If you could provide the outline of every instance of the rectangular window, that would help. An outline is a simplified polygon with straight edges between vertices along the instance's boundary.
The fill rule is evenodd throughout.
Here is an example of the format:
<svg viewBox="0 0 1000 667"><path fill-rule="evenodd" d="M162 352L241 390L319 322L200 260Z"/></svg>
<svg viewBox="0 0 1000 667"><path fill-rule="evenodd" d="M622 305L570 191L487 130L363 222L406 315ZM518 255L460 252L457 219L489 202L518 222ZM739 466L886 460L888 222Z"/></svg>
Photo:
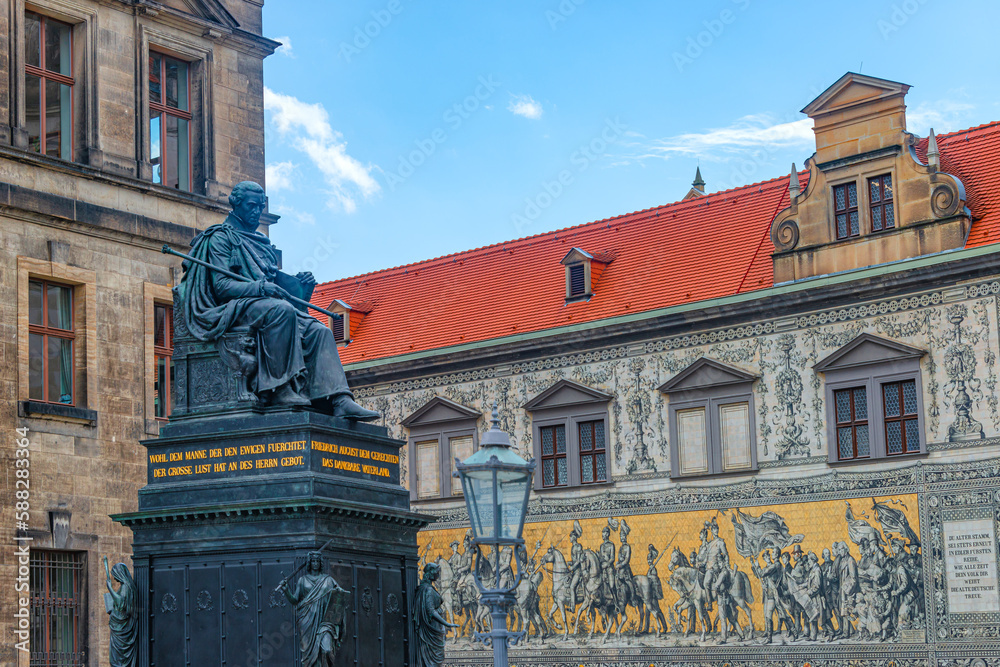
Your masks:
<svg viewBox="0 0 1000 667"><path fill-rule="evenodd" d="M346 329L345 325L346 321L346 315L340 315L342 316L332 318L331 326L335 342L342 343L346 341Z"/></svg>
<svg viewBox="0 0 1000 667"><path fill-rule="evenodd" d="M570 288L569 293L570 297L583 295L586 293L585 276L585 268L583 264L575 264L568 267L569 273L569 284Z"/></svg>
<svg viewBox="0 0 1000 667"><path fill-rule="evenodd" d="M709 472L707 441L706 416L706 408L693 408L676 411L678 442L679 469L680 475L701 474Z"/></svg>
<svg viewBox="0 0 1000 667"><path fill-rule="evenodd" d="M74 81L72 67L72 26L32 12L25 12L25 116L28 135L28 149L34 152L67 160L72 160L72 98Z"/></svg>
<svg viewBox="0 0 1000 667"><path fill-rule="evenodd" d="M876 232L895 228L891 174L886 174L868 179L869 189L869 201L871 217L871 230Z"/></svg>
<svg viewBox="0 0 1000 667"><path fill-rule="evenodd" d="M890 456L895 455L919 452L919 422L915 379L882 384L886 446L886 454Z"/></svg>
<svg viewBox="0 0 1000 667"><path fill-rule="evenodd" d="M74 552L38 551L32 549L29 556L30 568L29 582L30 598L30 666L35 667L83 667L85 658L80 636L81 622L85 617L82 595L85 588L85 571L83 554Z"/></svg>
<svg viewBox="0 0 1000 667"><path fill-rule="evenodd" d="M543 475L542 486L546 488L551 487L566 486L568 482L568 470L566 454L566 430L564 425L545 426L540 429L542 457L542 469Z"/></svg>
<svg viewBox="0 0 1000 667"><path fill-rule="evenodd" d="M416 458L417 497L420 499L438 497L441 493L440 474L439 441L436 439L418 442L415 444Z"/></svg>
<svg viewBox="0 0 1000 667"><path fill-rule="evenodd" d="M860 230L856 182L834 186L834 195L836 226L836 239L844 239L859 236Z"/></svg>
<svg viewBox="0 0 1000 667"><path fill-rule="evenodd" d="M191 190L190 177L191 169L190 128L192 117L190 110L190 64L151 50L149 54L149 90L150 108L149 113L150 159L153 169L153 182L172 188L187 191Z"/></svg>
<svg viewBox="0 0 1000 667"><path fill-rule="evenodd" d="M581 484L589 484L607 481L607 476L605 424L603 420L582 422L578 423L579 437L579 446L581 473Z"/></svg>
<svg viewBox="0 0 1000 667"><path fill-rule="evenodd" d="M467 435L463 436L449 438L450 447L449 468L450 472L452 495L462 495L462 487L460 478L453 475L456 471L455 464L455 458L462 462L473 454L473 435Z"/></svg>
<svg viewBox="0 0 1000 667"><path fill-rule="evenodd" d="M29 400L74 405L74 347L75 335L73 325L73 287L48 282L32 280L29 285Z"/></svg>
<svg viewBox="0 0 1000 667"><path fill-rule="evenodd" d="M154 416L158 419L167 419L171 411L171 394L174 378L174 366L172 361L173 343L173 321L172 306L160 304L154 304L154 348L155 368L154 391Z"/></svg>
<svg viewBox="0 0 1000 667"><path fill-rule="evenodd" d="M724 472L743 470L748 470L752 468L752 462L750 446L750 424L749 405L746 401L741 403L724 404L719 406L719 416L722 456L722 468Z"/></svg>
<svg viewBox="0 0 1000 667"><path fill-rule="evenodd" d="M836 423L837 443L839 460L861 459L870 457L870 445L868 419L867 388L863 386L851 388L836 390L834 396L836 415Z"/></svg>

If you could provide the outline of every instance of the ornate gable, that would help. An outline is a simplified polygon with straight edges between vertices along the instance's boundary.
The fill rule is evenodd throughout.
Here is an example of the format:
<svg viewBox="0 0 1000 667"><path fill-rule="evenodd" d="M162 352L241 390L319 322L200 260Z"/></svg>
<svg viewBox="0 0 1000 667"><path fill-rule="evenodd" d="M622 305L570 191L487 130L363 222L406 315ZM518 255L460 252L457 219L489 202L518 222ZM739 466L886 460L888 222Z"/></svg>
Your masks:
<svg viewBox="0 0 1000 667"><path fill-rule="evenodd" d="M435 397L400 422L403 426L408 428L430 424L462 420L477 419L481 416L478 411L442 397Z"/></svg>
<svg viewBox="0 0 1000 667"><path fill-rule="evenodd" d="M804 192L800 192L796 176L790 179L789 205L772 220L771 236L776 252L772 255L775 284L893 262L964 247L971 227L971 215L965 204L965 188L957 177L940 171L939 161L929 153L927 165L918 159L915 149L918 138L906 131L905 98L909 85L849 72L802 110L813 119L817 150L806 162L810 178Z"/></svg>
<svg viewBox="0 0 1000 667"><path fill-rule="evenodd" d="M171 14L192 17L201 21L214 23L228 29L238 28L239 24L235 18L219 0L163 0L159 2L152 0L142 0L136 4L140 4L147 13L151 12Z"/></svg>
<svg viewBox="0 0 1000 667"><path fill-rule="evenodd" d="M659 392L670 393L698 389L751 382L759 378L759 376L703 356L694 362L658 388Z"/></svg>
<svg viewBox="0 0 1000 667"><path fill-rule="evenodd" d="M531 411L543 409L590 403L607 403L612 397L611 395L572 381L562 379L523 405L524 409Z"/></svg>
<svg viewBox="0 0 1000 667"><path fill-rule="evenodd" d="M920 358L927 352L889 339L878 337L868 333L863 333L816 364L815 370L821 372L861 366L898 360Z"/></svg>

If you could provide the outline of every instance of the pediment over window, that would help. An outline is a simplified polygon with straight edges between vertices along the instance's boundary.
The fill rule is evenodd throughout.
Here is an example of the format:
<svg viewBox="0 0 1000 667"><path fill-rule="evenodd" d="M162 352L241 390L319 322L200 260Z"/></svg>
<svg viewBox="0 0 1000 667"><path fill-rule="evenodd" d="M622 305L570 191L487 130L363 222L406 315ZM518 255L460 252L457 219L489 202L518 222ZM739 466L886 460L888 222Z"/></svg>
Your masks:
<svg viewBox="0 0 1000 667"><path fill-rule="evenodd" d="M430 424L473 419L478 419L482 414L478 411L442 397L435 397L401 422L403 426L408 428Z"/></svg>
<svg viewBox="0 0 1000 667"><path fill-rule="evenodd" d="M543 409L591 403L607 403L613 396L579 383L564 379L559 381L523 405L524 409L531 411Z"/></svg>
<svg viewBox="0 0 1000 667"><path fill-rule="evenodd" d="M230 29L237 28L239 24L234 17L219 0L162 0L158 3L154 0L145 0L137 3L141 7L154 11L166 10L189 15L207 21L215 23Z"/></svg>
<svg viewBox="0 0 1000 667"><path fill-rule="evenodd" d="M657 389L662 392L667 393L752 382L760 376L706 357L701 357Z"/></svg>
<svg viewBox="0 0 1000 667"><path fill-rule="evenodd" d="M918 349L892 340L878 337L868 333L863 333L816 364L815 370L821 372L907 359L918 359L926 354L925 350Z"/></svg>

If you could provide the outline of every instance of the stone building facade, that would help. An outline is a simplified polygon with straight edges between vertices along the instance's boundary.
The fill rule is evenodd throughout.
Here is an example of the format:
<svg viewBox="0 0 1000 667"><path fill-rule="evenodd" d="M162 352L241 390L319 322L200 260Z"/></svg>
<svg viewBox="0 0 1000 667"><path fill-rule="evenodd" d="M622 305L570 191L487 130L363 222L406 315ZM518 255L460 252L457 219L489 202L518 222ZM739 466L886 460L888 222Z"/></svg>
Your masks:
<svg viewBox="0 0 1000 667"><path fill-rule="evenodd" d="M439 518L420 535L423 559L441 564L444 611L463 627L448 636L449 664L490 664L489 652L469 638L487 619L471 586L466 507L451 478L453 459L473 452L494 404L519 453L539 463L525 530L528 566L509 620L530 635L511 655L516 665L652 664L985 666L1000 664L997 556L1000 515L1000 402L997 393L1000 340L1000 273L996 240L1000 225L1000 123L920 139L906 131L904 84L848 73L803 110L813 119L817 145L803 172L719 193L692 192L682 202L319 286L313 302L346 313L342 357L356 393L398 437L409 440L403 475L414 508ZM485 567L511 568L511 554L501 554Z"/></svg>
<svg viewBox="0 0 1000 667"><path fill-rule="evenodd" d="M153 1L17 0L0 5L0 280L0 428L3 434L0 542L0 664L100 665L109 661L103 558L129 564L130 532L107 516L136 509L136 492L145 482L144 450L137 442L156 435L169 403L168 373L156 371L169 355L169 305L180 262L159 252L164 243L183 251L198 231L225 219L229 188L240 180L264 181L263 59L279 45L261 36L261 0L176 0ZM30 642L18 635L17 613L24 598L30 598ZM18 545L29 548L30 558L19 559Z"/></svg>

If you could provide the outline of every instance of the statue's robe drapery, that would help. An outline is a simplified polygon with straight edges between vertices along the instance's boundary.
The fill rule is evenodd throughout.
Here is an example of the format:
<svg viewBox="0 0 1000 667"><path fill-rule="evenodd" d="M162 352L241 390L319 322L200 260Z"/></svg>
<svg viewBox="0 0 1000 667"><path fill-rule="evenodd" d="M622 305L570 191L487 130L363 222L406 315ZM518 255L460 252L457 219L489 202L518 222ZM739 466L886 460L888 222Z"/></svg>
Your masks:
<svg viewBox="0 0 1000 667"><path fill-rule="evenodd" d="M334 578L324 574L317 575L307 574L299 579L296 594L295 612L303 667L325 667L332 666L332 662L344 636L345 622L345 606L348 593L339 587Z"/></svg>
<svg viewBox="0 0 1000 667"><path fill-rule="evenodd" d="M416 647L416 667L439 667L444 661L444 652L446 628L439 620L440 616L439 611L443 601L441 596L428 581L424 581L417 588L414 599L413 610L414 626L417 640Z"/></svg>
<svg viewBox="0 0 1000 667"><path fill-rule="evenodd" d="M191 256L248 278L251 282L242 282L188 261L184 262L185 277L180 286L180 301L183 305L183 317L188 329L195 338L204 341L216 340L235 326L247 326L257 335L257 369L254 389L258 392L272 391L288 383L311 401L350 394L332 331L317 320L285 300L266 297L261 290L264 282L289 284L293 279L279 272L277 251L263 233L240 230L230 215L225 223L209 227L192 241Z"/></svg>
<svg viewBox="0 0 1000 667"><path fill-rule="evenodd" d="M112 575L120 584L118 591L106 593L110 602L108 611L110 615L109 622L110 635L109 652L109 664L113 667L136 667L137 633L136 590L134 581L124 564L118 563L112 569Z"/></svg>

